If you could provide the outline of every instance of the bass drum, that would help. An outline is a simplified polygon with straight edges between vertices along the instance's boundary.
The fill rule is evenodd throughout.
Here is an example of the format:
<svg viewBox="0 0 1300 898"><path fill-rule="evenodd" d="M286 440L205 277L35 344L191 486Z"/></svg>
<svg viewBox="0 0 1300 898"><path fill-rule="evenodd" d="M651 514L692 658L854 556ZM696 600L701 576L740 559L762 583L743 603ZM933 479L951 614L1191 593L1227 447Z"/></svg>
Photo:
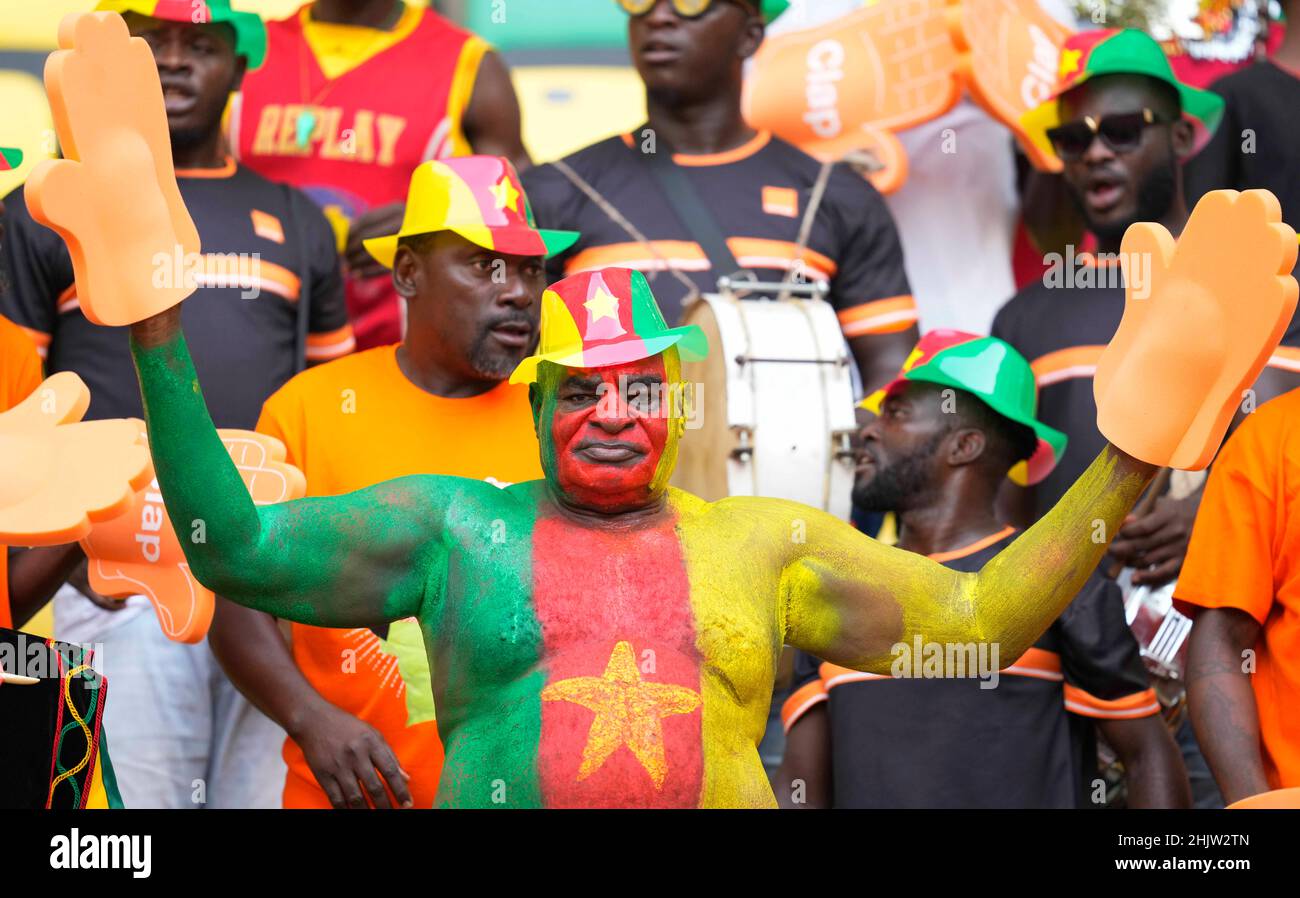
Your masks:
<svg viewBox="0 0 1300 898"><path fill-rule="evenodd" d="M695 386L695 407L691 409L672 484L710 501L732 496L761 496L796 500L848 520L855 466L850 441L856 427L851 363L837 318L831 306L819 298L742 299L726 292L706 295L686 309L681 323L698 325L708 337L710 350L704 361L682 363L683 380Z"/></svg>

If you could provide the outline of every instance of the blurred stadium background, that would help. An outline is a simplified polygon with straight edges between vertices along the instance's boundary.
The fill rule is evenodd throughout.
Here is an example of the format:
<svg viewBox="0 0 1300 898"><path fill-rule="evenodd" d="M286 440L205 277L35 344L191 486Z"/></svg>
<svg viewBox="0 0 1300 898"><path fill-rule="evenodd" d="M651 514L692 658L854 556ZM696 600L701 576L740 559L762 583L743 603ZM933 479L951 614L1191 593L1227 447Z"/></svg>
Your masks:
<svg viewBox="0 0 1300 898"><path fill-rule="evenodd" d="M522 107L525 141L535 161L549 161L613 133L629 130L644 121L644 100L637 77L628 64L625 16L614 3L589 0L436 0L431 4L445 16L477 33L500 51L511 66ZM0 196L24 181L32 166L57 152L41 77L46 55L56 47L57 24L65 13L93 9L96 0L0 0L0 146L20 147L26 159L18 170L0 173ZM260 13L266 19L286 18L306 0L233 0L236 8ZM406 0L417 5L429 5L429 0Z"/></svg>

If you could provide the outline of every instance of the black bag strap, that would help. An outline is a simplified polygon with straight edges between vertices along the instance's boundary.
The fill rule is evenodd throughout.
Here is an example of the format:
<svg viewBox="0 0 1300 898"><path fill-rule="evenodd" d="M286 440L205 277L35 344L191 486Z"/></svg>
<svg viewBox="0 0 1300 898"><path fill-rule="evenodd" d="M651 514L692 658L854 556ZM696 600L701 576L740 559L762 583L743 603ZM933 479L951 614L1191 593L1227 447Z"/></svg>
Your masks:
<svg viewBox="0 0 1300 898"><path fill-rule="evenodd" d="M638 148L634 149L645 161L662 188L666 199L688 234L700 245L717 276L731 275L740 270L740 266L731 251L717 222L683 172L672 160L672 148L659 139L654 152L643 152ZM643 133L647 126L635 133Z"/></svg>

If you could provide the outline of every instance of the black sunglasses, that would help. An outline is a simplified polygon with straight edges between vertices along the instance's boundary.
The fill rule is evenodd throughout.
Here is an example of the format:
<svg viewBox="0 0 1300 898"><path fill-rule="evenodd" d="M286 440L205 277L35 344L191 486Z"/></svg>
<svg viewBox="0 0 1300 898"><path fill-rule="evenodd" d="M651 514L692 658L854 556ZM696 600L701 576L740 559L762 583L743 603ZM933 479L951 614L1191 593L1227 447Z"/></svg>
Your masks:
<svg viewBox="0 0 1300 898"><path fill-rule="evenodd" d="M1137 149L1141 143L1144 130L1149 126L1166 123L1147 108L1137 112L1107 115L1098 120L1090 116L1049 129L1046 134L1058 156L1064 161L1077 161L1088 151L1095 137L1099 137L1110 150L1116 153L1128 153Z"/></svg>

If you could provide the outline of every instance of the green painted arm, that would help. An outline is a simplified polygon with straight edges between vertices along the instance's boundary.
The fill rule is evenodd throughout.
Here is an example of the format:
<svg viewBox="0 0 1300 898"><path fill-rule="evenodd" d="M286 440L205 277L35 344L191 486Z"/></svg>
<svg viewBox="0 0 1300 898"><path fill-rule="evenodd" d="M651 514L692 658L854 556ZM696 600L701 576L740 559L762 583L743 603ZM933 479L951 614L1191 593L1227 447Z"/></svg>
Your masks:
<svg viewBox="0 0 1300 898"><path fill-rule="evenodd" d="M882 545L827 514L808 516L805 539L785 570L781 583L787 642L843 666L889 675L896 643L911 645L918 635L924 643L960 644L997 643L1001 664L1008 665L1026 651L1069 604L1102 559L1108 545L1156 469L1108 446L1049 513L974 574L956 572L924 557Z"/></svg>
<svg viewBox="0 0 1300 898"><path fill-rule="evenodd" d="M207 411L178 321L170 320L152 328L136 325L131 343L141 387L157 479L179 539L196 578L206 587L240 604L298 622L329 627L368 626L419 614L427 584L445 558L440 537L441 512L452 498L451 478L407 477L343 496L307 499L263 507L255 506Z"/></svg>

